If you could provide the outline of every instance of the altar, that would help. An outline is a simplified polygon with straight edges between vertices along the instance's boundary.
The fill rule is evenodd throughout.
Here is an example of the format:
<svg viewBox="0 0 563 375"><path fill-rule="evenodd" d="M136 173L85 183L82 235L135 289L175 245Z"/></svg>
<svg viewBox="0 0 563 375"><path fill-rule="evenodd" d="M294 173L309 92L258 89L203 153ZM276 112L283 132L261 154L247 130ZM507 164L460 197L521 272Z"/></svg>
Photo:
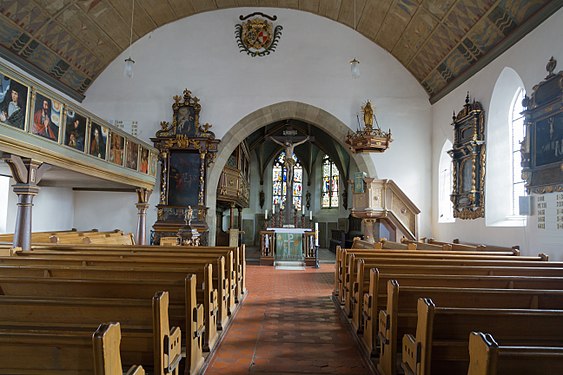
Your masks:
<svg viewBox="0 0 563 375"><path fill-rule="evenodd" d="M268 228L260 232L261 255L260 260L260 265L274 265L281 262L295 262L303 265L316 266L316 248L315 231L309 228L285 228Z"/></svg>

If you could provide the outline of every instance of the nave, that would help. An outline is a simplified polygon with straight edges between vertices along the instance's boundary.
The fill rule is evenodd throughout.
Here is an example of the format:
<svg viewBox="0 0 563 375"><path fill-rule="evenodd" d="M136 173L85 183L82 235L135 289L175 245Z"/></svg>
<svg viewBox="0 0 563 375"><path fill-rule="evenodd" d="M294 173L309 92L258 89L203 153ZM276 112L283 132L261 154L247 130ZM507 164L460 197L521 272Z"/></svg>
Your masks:
<svg viewBox="0 0 563 375"><path fill-rule="evenodd" d="M331 294L334 286L334 264L321 264L319 269L309 268L302 271L278 270L270 267L247 265L246 284L249 291L223 341L218 348L205 373L206 375L271 374L279 375L288 374L342 374L361 375L370 374L370 370L363 361L359 349L347 326L331 298Z"/></svg>

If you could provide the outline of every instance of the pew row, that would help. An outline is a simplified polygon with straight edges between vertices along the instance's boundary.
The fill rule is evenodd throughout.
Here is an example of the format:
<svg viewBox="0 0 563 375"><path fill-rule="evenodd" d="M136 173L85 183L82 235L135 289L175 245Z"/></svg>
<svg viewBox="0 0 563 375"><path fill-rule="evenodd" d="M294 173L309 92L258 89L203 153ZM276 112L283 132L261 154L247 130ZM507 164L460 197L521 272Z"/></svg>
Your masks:
<svg viewBox="0 0 563 375"><path fill-rule="evenodd" d="M385 273L376 268L370 270L370 282L368 294L364 296L363 311L364 331L361 337L367 349L368 353L379 356L377 334L379 330L379 312L387 307L387 287L389 280L397 280L403 286L437 287L452 288L483 288L506 289L538 289L563 290L563 277L507 276L458 275L438 274L401 274Z"/></svg>
<svg viewBox="0 0 563 375"><path fill-rule="evenodd" d="M186 327L186 368L192 369L191 373L196 373L203 362L203 339L202 335L204 331L203 314L203 307L197 304L195 298L197 280L194 275L189 275L183 281L151 280L141 277L137 280L133 279L134 274L132 273L125 279L62 279L23 277L10 277L0 276L0 294L6 296L45 297L107 298L118 299L150 299L157 291L166 290L169 296L169 324L181 327Z"/></svg>
<svg viewBox="0 0 563 375"><path fill-rule="evenodd" d="M28 330L15 328L0 328L0 374L10 375L19 374L31 374L54 375L68 374L79 375L114 375L118 374L135 375L144 375L145 371L142 366L136 365L131 366L127 371L123 373L120 352L121 332L119 323L104 323L99 326L93 334L87 331L70 331Z"/></svg>
<svg viewBox="0 0 563 375"><path fill-rule="evenodd" d="M379 330L378 337L381 347L378 368L383 375L397 375L396 361L399 357L401 346L399 341L405 334L415 332L417 319L417 303L420 298L431 298L434 303L443 306L515 309L540 309L563 310L563 290L511 289L468 288L400 286L398 280L389 280L387 284L387 307L379 312Z"/></svg>
<svg viewBox="0 0 563 375"><path fill-rule="evenodd" d="M127 299L48 297L12 296L0 295L0 328L15 327L32 330L60 328L62 332L69 330L74 331L85 330L92 332L101 321L120 321L122 339L124 348L121 352L122 362L127 365L141 363L154 374L177 374L181 356L181 330L177 327L170 327L168 315L169 296L167 292L158 292L150 299Z"/></svg>
<svg viewBox="0 0 563 375"><path fill-rule="evenodd" d="M209 255L214 254L225 256L226 260L225 268L227 277L233 280L229 284L234 294L230 308L232 308L236 302L239 302L246 290L245 279L246 265L244 245L240 247L226 247L221 246L211 247L197 246L199 247L184 246L180 247L176 246L163 247L145 246L117 246L91 245L86 247L80 246L57 245L57 246L36 245L32 247L32 253L45 253L62 252L81 253L91 255L107 255L121 253L119 254L128 253L132 255L149 254L163 256L170 254L180 255L193 254L205 254ZM228 261L232 258L232 262Z"/></svg>
<svg viewBox="0 0 563 375"><path fill-rule="evenodd" d="M335 277L335 289L334 294L340 298L341 303L344 303L342 288L348 280L346 280L346 273L349 268L350 258L354 255L367 258L372 257L400 257L412 259L413 258L425 258L427 254L433 257L456 256L464 257L477 255L486 259L505 259L505 257L515 255L512 253L485 252L479 251L472 252L464 251L450 251L446 252L442 251L422 250L399 250L346 249L337 247ZM512 258L512 260L533 261L547 261L548 257L544 253L537 256L527 257L520 256Z"/></svg>
<svg viewBox="0 0 563 375"><path fill-rule="evenodd" d="M499 345L492 335L479 332L471 332L469 340L469 355L470 359L468 375L536 375L555 374L560 373L563 368L563 347L519 346Z"/></svg>
<svg viewBox="0 0 563 375"><path fill-rule="evenodd" d="M0 257L0 265L36 266L80 266L92 269L90 274L94 274L94 267L119 268L114 272L125 272L124 267L146 268L145 272L150 272L147 278L173 278L182 279L188 274L195 274L200 282L197 289L199 303L204 305L206 315L207 335L205 346L212 345L207 339L212 341L215 336L216 328L210 326L216 321L220 330L228 322L229 306L232 310L230 302L234 300L233 279L225 279L225 257L209 254L186 254L182 255L168 254L161 254L157 255L147 254L132 255L119 253L114 254L90 255L89 253L73 252L61 254L57 252L33 252L17 252L14 256L6 257ZM59 268L56 274L47 272L45 276L63 275L63 270ZM211 264L213 270L207 270L206 264ZM216 308L218 316L214 316Z"/></svg>
<svg viewBox="0 0 563 375"><path fill-rule="evenodd" d="M446 375L467 374L469 366L468 343L469 333L477 329L488 332L509 345L544 346L563 346L563 310L534 310L475 308L437 307L430 298L422 298L418 300L416 335L408 334L403 337L402 346L402 360L401 365L407 375Z"/></svg>
<svg viewBox="0 0 563 375"><path fill-rule="evenodd" d="M393 273L455 274L496 275L543 276L563 276L563 262L551 262L499 260L488 260L478 256L472 256L460 257L456 256L450 257L445 256L436 258L428 257L418 259L398 258L381 259L377 258L371 259L361 258L357 260L353 254L349 267L348 285L342 290L345 297L344 311L353 318L354 328L361 332L363 328L362 317L364 295L367 294L370 279L369 269L378 267L381 271ZM352 272L355 266L356 271Z"/></svg>

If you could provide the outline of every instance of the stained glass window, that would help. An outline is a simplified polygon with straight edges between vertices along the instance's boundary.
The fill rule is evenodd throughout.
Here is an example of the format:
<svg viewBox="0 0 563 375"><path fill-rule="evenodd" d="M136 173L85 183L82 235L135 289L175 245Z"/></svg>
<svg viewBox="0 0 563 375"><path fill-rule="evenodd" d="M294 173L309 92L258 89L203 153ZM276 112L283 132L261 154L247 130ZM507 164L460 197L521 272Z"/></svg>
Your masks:
<svg viewBox="0 0 563 375"><path fill-rule="evenodd" d="M321 208L337 208L339 203L339 173L338 169L328 156L323 157L322 174L323 178L322 183L322 193Z"/></svg>
<svg viewBox="0 0 563 375"><path fill-rule="evenodd" d="M285 206L287 195L287 169L285 165L285 159L286 155L284 151L282 151L273 163L272 176L272 182L273 188L272 195L273 199L272 203L285 210ZM302 208L303 186L303 168L295 154L291 157L296 161L293 170L293 208L301 212Z"/></svg>

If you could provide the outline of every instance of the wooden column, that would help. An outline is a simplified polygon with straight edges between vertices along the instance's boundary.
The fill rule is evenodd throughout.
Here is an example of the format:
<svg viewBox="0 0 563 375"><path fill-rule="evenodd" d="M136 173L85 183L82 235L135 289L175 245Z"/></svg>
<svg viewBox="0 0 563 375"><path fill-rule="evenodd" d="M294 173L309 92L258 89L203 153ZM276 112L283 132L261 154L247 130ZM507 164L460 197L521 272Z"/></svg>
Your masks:
<svg viewBox="0 0 563 375"><path fill-rule="evenodd" d="M135 241L137 245L146 245L146 213L149 206L148 201L152 192L152 191L145 188L137 188L136 191L138 199L138 202L136 203L136 207L138 211L138 218L136 236Z"/></svg>
<svg viewBox="0 0 563 375"><path fill-rule="evenodd" d="M2 159L7 163L16 182L13 186L13 191L18 195L17 211L13 242L13 246L22 248L25 251L29 251L31 247L32 213L33 199L38 193L40 189L37 184L41 179L46 170L50 169L50 166L35 160L20 157L16 155L7 154L3 154Z"/></svg>
<svg viewBox="0 0 563 375"><path fill-rule="evenodd" d="M229 226L229 229L234 229L234 212L235 204L233 203L231 203L230 208Z"/></svg>

